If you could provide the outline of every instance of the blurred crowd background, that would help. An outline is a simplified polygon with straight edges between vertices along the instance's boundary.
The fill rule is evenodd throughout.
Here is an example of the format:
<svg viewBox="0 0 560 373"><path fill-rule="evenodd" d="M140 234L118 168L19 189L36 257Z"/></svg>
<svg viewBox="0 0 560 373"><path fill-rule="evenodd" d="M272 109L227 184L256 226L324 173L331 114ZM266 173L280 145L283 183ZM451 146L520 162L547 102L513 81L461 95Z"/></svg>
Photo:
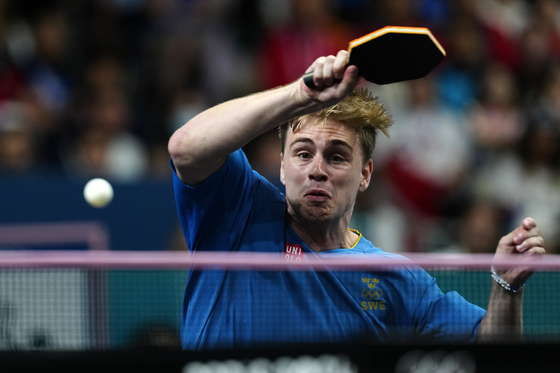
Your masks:
<svg viewBox="0 0 560 373"><path fill-rule="evenodd" d="M390 139L379 138L374 161L376 170L369 190L359 196L352 224L377 246L388 251L494 252L499 237L519 224L526 215L535 218L545 238L548 252L557 253L560 245L560 2L556 0L105 0L59 1L1 0L0 5L0 181L31 177L59 177L73 181L102 176L115 183L141 184L149 180L171 180L167 142L173 132L196 114L220 102L291 82L299 77L317 57L346 49L350 40L387 25L428 27L447 51L447 59L424 79L383 86L364 83L378 97L395 119ZM244 147L254 169L279 185L279 146L276 133L270 132Z"/></svg>

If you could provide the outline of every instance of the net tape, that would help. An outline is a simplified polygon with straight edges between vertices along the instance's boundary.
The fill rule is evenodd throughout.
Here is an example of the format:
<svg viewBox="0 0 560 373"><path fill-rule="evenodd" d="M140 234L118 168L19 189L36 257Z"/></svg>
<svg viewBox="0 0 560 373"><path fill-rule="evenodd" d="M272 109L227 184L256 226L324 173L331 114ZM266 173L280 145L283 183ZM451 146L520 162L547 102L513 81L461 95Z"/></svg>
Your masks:
<svg viewBox="0 0 560 373"><path fill-rule="evenodd" d="M496 268L505 267L522 266L527 269L542 271L560 271L560 255L552 254L536 257L523 257L519 255L512 255L497 257L492 254L426 253L406 253L401 256L367 255L329 256L306 255L302 261L295 264L287 260L283 254L273 253L225 252L209 252L143 251L31 251L15 250L13 251L0 251L0 268L85 268L104 267L110 269L188 269L195 265L198 269L261 270L315 270L328 269L349 270L372 269L391 269L405 265L409 265L411 261L422 268L431 269L450 267L477 270L489 270L492 265Z"/></svg>

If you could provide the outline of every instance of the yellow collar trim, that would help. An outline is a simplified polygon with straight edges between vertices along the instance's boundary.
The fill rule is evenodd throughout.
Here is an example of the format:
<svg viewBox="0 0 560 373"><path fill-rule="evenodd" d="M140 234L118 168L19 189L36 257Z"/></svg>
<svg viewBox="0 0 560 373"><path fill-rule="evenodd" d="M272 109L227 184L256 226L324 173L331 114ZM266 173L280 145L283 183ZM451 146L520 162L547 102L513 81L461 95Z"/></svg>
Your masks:
<svg viewBox="0 0 560 373"><path fill-rule="evenodd" d="M359 235L358 239L355 241L354 245L351 246L350 249L353 249L358 243L362 237L362 235L358 230L354 229L351 229L349 230Z"/></svg>

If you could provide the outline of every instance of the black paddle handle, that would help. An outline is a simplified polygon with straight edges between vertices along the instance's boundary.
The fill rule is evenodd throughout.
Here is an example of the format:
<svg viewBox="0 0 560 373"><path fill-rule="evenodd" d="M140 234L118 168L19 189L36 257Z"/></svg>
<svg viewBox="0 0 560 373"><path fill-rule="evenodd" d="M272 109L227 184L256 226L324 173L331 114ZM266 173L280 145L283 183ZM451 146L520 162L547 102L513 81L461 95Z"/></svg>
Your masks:
<svg viewBox="0 0 560 373"><path fill-rule="evenodd" d="M305 85L310 88L317 88L313 81L313 77L314 73L313 71L311 72L305 73L302 77Z"/></svg>
<svg viewBox="0 0 560 373"><path fill-rule="evenodd" d="M309 73L305 73L302 77L305 85L310 88L313 89L314 89L318 87L314 84L313 77L314 73L312 72L307 72ZM337 83L341 81L341 79L336 79L335 82Z"/></svg>

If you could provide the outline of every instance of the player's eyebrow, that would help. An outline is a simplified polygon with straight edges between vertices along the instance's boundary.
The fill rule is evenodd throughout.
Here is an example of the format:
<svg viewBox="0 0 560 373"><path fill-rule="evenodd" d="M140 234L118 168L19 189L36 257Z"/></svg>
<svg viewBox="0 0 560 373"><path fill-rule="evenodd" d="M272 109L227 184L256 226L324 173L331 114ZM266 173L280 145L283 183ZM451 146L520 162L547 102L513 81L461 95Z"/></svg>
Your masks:
<svg viewBox="0 0 560 373"><path fill-rule="evenodd" d="M303 143L312 144L313 146L314 142L309 138L303 137L298 137L300 138L296 138L290 145L290 149L294 146L299 143Z"/></svg>
<svg viewBox="0 0 560 373"><path fill-rule="evenodd" d="M343 140L337 139L331 139L333 140L329 140L329 145L334 146L342 146L347 148L351 151L353 152L354 150L354 148L347 142Z"/></svg>
<svg viewBox="0 0 560 373"><path fill-rule="evenodd" d="M353 152L354 148L347 142L343 140L337 139L332 139L327 141L330 146L342 146ZM290 145L290 149L297 144L300 143L314 144L314 142L312 139L305 137L299 137L294 140Z"/></svg>

